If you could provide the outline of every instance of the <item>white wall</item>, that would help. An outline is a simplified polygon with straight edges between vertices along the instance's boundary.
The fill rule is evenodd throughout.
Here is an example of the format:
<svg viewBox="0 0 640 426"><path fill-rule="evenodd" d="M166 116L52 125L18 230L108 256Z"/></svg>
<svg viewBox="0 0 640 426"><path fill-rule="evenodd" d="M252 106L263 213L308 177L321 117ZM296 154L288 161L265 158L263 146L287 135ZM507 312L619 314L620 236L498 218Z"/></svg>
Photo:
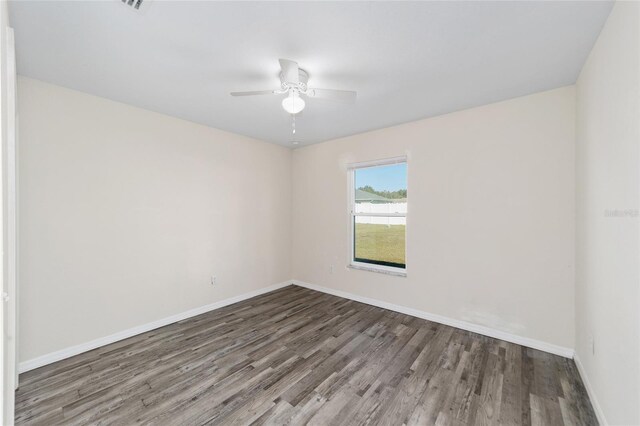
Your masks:
<svg viewBox="0 0 640 426"><path fill-rule="evenodd" d="M576 170L577 174L576 273L576 353L592 392L592 399L610 424L640 424L640 300L639 251L640 164L640 5L636 2L617 2L581 73L577 85ZM595 344L595 354L591 346L592 336Z"/></svg>
<svg viewBox="0 0 640 426"><path fill-rule="evenodd" d="M293 276L301 281L477 324L567 348L574 347L574 87L567 87L546 92L297 149L293 153ZM408 155L407 278L345 268L349 257L347 163L394 157Z"/></svg>
<svg viewBox="0 0 640 426"><path fill-rule="evenodd" d="M290 275L291 150L284 148L22 77L19 81L20 183L20 355L22 361L85 342L289 279ZM210 286L210 275L218 276L218 286Z"/></svg>
<svg viewBox="0 0 640 426"><path fill-rule="evenodd" d="M14 158L15 112L15 93L9 93L15 91L15 65L13 52L12 37L9 32L8 4L4 0L0 5L0 153L0 180L2 191L0 199L0 221L3 225L0 229L0 241L2 241L2 261L0 265L0 293L7 296L7 301L0 301L0 402L0 423L8 425L13 424L14 412L14 393L16 373L16 291L15 268L15 202L14 192L15 172L15 162L10 159Z"/></svg>

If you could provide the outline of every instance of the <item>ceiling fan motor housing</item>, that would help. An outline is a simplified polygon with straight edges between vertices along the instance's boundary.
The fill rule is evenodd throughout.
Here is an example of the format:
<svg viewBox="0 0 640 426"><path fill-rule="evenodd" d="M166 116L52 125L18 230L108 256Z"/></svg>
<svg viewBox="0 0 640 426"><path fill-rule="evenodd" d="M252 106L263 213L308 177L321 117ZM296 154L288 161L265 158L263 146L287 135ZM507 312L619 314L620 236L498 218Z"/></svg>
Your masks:
<svg viewBox="0 0 640 426"><path fill-rule="evenodd" d="M307 86L309 75L305 70L298 68L299 78L299 82L289 82L285 81L284 74L282 71L279 75L283 89L296 89L299 91L304 92L307 90Z"/></svg>

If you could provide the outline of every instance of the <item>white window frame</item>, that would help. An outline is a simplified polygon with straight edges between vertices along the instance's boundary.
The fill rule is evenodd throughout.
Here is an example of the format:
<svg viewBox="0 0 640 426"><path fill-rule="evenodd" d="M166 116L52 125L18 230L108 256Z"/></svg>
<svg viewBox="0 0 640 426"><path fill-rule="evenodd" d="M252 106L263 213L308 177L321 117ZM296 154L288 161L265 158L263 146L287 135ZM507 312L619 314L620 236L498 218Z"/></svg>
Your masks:
<svg viewBox="0 0 640 426"><path fill-rule="evenodd" d="M349 231L350 249L349 254L349 268L406 277L407 273L406 250L406 227L405 230L405 268L355 261L355 220L356 216L387 217L403 217L407 218L407 228L408 226L408 196L407 199L407 213L355 213L355 172L360 169L374 167L404 163L407 164L407 187L408 185L408 162L406 156L400 156L391 158L362 162L348 164L348 190L349 198L348 202L349 208L349 213L348 217L349 223L348 227Z"/></svg>

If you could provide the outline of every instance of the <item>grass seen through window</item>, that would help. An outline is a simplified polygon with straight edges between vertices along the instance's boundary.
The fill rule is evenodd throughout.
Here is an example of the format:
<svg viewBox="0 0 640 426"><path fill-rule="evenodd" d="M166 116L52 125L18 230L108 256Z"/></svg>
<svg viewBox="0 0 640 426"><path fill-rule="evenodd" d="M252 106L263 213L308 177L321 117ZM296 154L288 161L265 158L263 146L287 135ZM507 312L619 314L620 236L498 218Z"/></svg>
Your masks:
<svg viewBox="0 0 640 426"><path fill-rule="evenodd" d="M355 223L355 260L379 262L382 264L388 264L404 266L405 262L405 225L366 224Z"/></svg>

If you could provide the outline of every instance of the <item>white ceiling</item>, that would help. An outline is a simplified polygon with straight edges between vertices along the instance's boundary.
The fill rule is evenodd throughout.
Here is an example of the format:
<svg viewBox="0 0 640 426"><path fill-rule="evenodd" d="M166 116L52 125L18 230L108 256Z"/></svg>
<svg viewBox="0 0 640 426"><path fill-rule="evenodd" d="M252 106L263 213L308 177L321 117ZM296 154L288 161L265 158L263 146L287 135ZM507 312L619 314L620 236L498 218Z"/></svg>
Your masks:
<svg viewBox="0 0 640 426"><path fill-rule="evenodd" d="M357 90L359 96L354 106L317 99L308 100L306 109L297 118L297 139L304 145L572 84L575 80L612 7L612 2L526 2L520 1L478 2L216 2L152 1L144 12L134 12L116 0L95 2L15 1L10 4L11 24L15 28L19 74L263 140L290 146L292 141L290 117L280 106L280 97L269 96L234 98L228 92L278 88L279 57L295 60L309 72L311 87Z"/></svg>

